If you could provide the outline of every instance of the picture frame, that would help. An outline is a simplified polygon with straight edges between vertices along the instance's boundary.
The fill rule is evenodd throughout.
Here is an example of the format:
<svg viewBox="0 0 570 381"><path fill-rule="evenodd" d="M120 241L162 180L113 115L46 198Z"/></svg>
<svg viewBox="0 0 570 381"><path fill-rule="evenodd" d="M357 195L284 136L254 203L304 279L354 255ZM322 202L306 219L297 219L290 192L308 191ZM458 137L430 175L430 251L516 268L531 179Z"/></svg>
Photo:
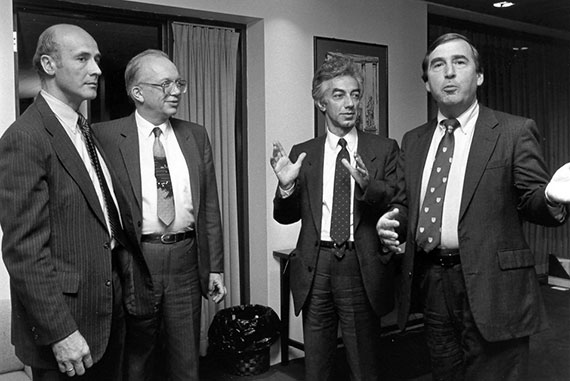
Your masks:
<svg viewBox="0 0 570 381"><path fill-rule="evenodd" d="M364 78L364 89L360 106L360 112L357 127L364 131L387 137L388 133L388 47L383 45L322 37L314 37L314 66L315 72L329 55L345 55L350 57L361 67ZM315 107L315 137L326 133L324 114Z"/></svg>

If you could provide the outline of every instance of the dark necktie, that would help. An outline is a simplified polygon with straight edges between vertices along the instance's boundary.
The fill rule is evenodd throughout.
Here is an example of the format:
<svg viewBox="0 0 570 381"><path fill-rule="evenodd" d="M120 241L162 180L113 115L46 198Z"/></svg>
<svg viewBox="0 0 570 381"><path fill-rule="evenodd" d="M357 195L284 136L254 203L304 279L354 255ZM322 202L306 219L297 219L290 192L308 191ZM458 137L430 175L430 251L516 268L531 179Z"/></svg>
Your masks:
<svg viewBox="0 0 570 381"><path fill-rule="evenodd" d="M174 219L175 213L173 193L171 179L165 152L164 148L159 138L162 132L159 127L155 127L152 132L154 133L155 139L153 147L153 151L155 167L155 176L157 184L157 214L160 220L167 226L171 224Z"/></svg>
<svg viewBox="0 0 570 381"><path fill-rule="evenodd" d="M429 252L438 246L441 240L441 223L445 193L454 149L454 130L461 124L455 119L445 119L441 123L446 129L444 136L440 142L438 147L421 209L419 215L416 236L416 244L426 252Z"/></svg>
<svg viewBox="0 0 570 381"><path fill-rule="evenodd" d="M78 113L78 126L84 138L84 140L91 163L96 173L103 196L106 212L110 227L112 237L117 239L122 231L119 215L115 205L102 170L94 143L92 137L90 127L86 119L82 115Z"/></svg>
<svg viewBox="0 0 570 381"><path fill-rule="evenodd" d="M332 240L339 246L345 243L348 239L350 235L350 194L351 186L350 174L347 168L341 162L343 158L350 161L348 152L346 147L347 143L345 139L341 138L338 143L341 147L336 159L334 183L333 200L331 219L330 235ZM338 250L334 254L339 258L344 257L344 250Z"/></svg>

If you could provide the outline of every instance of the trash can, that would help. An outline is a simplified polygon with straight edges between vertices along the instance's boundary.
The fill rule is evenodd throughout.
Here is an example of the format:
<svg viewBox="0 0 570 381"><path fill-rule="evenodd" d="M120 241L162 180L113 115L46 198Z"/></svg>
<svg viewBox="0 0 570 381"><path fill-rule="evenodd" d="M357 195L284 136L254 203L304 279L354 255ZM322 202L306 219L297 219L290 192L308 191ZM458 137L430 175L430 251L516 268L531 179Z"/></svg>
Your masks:
<svg viewBox="0 0 570 381"><path fill-rule="evenodd" d="M240 376L247 376L256 375L266 372L269 368L270 347L279 336L280 319L270 307L259 305L240 305L221 310L216 314L208 331L209 345L208 350L212 355L220 358L224 364L227 371L232 374Z"/></svg>

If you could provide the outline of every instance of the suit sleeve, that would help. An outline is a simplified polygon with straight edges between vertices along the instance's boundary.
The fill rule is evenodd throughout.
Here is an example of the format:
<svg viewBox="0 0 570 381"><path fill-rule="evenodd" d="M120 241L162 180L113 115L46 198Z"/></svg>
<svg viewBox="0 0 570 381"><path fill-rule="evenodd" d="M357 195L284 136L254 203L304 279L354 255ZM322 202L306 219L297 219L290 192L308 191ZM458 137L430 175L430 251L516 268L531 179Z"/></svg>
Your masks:
<svg viewBox="0 0 570 381"><path fill-rule="evenodd" d="M51 170L48 164L51 151L37 139L21 131L8 131L0 142L0 222L4 233L2 247L3 259L10 276L11 291L23 305L30 320L27 322L38 339L37 344L47 345L60 340L77 330L77 326L64 300L61 286L51 257L50 242L51 235L50 218L50 205L49 201Z"/></svg>
<svg viewBox="0 0 570 381"><path fill-rule="evenodd" d="M375 176L370 179L370 183L364 194L356 184L355 196L358 201L366 203L370 207L375 209L379 216L386 210L394 194L394 190L396 182L396 168L399 149L396 141L390 140L389 146L385 155L383 152L384 161L379 165L383 166L382 170L377 170Z"/></svg>
<svg viewBox="0 0 570 381"><path fill-rule="evenodd" d="M206 190L204 196L205 198L206 230L208 237L208 242L210 257L210 272L222 273L224 270L223 238L221 220L215 169L213 159L211 146L205 130L203 130L204 134L203 153L205 172L205 186Z"/></svg>
<svg viewBox="0 0 570 381"><path fill-rule="evenodd" d="M545 196L545 188L548 183L550 177L541 152L539 132L534 121L526 118L523 127L519 129L520 133L515 142L513 165L514 185L517 191L519 203L517 207L523 217L530 222L547 226L558 226L563 222L554 217L547 206Z"/></svg>

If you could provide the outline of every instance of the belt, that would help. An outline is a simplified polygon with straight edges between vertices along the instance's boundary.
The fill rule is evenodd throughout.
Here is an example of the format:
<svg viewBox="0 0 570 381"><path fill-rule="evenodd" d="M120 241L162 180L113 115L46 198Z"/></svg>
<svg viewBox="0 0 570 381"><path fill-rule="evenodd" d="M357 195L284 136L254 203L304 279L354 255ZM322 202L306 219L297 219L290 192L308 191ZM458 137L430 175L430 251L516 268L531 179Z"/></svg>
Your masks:
<svg viewBox="0 0 570 381"><path fill-rule="evenodd" d="M323 248L329 248L350 250L354 250L355 246L353 241L347 241L340 245L339 245L332 241L320 241L320 247Z"/></svg>
<svg viewBox="0 0 570 381"><path fill-rule="evenodd" d="M141 240L142 242L160 244L171 244L195 237L195 230L191 230L177 233L152 234L148 234L142 235Z"/></svg>
<svg viewBox="0 0 570 381"><path fill-rule="evenodd" d="M423 252L424 256L433 264L446 268L452 267L456 265L461 263L458 249L435 249L427 253Z"/></svg>

